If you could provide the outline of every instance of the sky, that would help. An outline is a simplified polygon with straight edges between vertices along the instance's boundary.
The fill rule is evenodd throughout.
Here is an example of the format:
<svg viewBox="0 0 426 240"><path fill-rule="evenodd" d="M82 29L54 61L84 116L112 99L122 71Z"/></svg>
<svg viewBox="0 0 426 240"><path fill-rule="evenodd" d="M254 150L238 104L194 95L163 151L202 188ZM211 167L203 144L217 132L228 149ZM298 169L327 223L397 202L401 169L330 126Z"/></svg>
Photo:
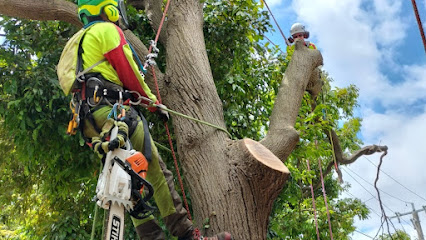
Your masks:
<svg viewBox="0 0 426 240"><path fill-rule="evenodd" d="M407 0L266 0L285 35L289 38L289 29L293 23L299 22L305 25L310 34L309 40L313 42L321 52L324 60L323 68L334 79L333 86L342 88L354 83L359 89L359 105L355 114L363 119L360 136L365 145L379 144L389 146L388 155L384 157L378 183L387 217L395 216L396 212L405 213L412 211L412 202L417 210L426 205L426 147L425 143L426 125L426 55L411 1ZM380 153L360 158L353 164L341 167L344 181L352 186L342 197L357 197L372 210L369 219L356 221L357 232L351 238L356 240L373 239L381 225L381 212L374 184L380 159ZM411 223L412 214L401 217L401 223L396 219L392 219L391 232L397 229L407 232L413 239L417 239L417 233ZM273 42L285 50L285 43L275 24L276 31L266 34ZM417 0L417 7L425 30L426 28L426 0ZM419 213L424 234L426 234L426 211Z"/></svg>
<svg viewBox="0 0 426 240"><path fill-rule="evenodd" d="M309 40L316 44L325 59L323 68L334 79L333 86L344 87L354 83L359 89L359 105L355 114L363 119L360 136L365 145L377 144L389 146L388 154L383 162L378 183L387 216L395 216L395 212L404 213L412 211L412 202L418 210L426 205L426 163L425 159L426 153L425 139L426 129L426 56L412 6L410 0L266 0L285 35L289 38L289 29L294 22L302 22L310 33ZM378 231L381 224L380 217L381 213L377 198L377 194L373 186L381 154L374 154L359 159L349 166L342 166L343 180L352 186L342 197L356 197L365 202L372 212L368 220L356 220L357 232L351 237L356 240L372 239ZM413 239L417 239L417 234L411 223L411 215L401 217L401 224L394 218L392 222L395 228L406 231ZM266 34L271 40L285 51L285 43L276 26L277 31ZM426 0L417 0L417 8L426 30ZM423 230L426 235L426 212L422 211L419 215ZM0 44L4 41L0 36Z"/></svg>

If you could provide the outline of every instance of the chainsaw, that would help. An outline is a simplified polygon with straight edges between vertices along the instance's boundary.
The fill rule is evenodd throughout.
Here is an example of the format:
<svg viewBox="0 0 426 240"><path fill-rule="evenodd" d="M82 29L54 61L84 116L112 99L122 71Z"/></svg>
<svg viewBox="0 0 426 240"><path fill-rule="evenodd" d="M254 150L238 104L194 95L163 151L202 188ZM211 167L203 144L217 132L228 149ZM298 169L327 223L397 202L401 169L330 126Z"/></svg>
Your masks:
<svg viewBox="0 0 426 240"><path fill-rule="evenodd" d="M153 212L155 208L146 203L152 198L154 191L152 185L145 179L148 168L148 163L143 154L132 149L128 139L125 146L126 149L118 148L107 153L103 167L97 183L95 200L99 206L107 210L107 218L105 222L103 239L108 240L122 240L124 237L124 225L125 209L129 212L132 217L139 219L145 218ZM115 139L118 133L118 128L116 125L111 132L110 139Z"/></svg>

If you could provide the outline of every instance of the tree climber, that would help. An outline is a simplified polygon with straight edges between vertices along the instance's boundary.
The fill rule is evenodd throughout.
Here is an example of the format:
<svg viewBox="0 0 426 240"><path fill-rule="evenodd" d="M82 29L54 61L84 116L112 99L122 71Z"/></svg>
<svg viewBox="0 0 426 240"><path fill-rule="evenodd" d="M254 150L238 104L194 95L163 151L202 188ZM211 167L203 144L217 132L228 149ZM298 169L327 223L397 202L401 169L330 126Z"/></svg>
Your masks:
<svg viewBox="0 0 426 240"><path fill-rule="evenodd" d="M78 125L85 139L97 154L103 155L124 144L123 139L129 138L134 149L143 153L147 159L150 158L146 180L152 184L154 189L154 198L165 224L172 235L177 236L179 240L194 239L194 228L192 223L187 217L187 212L182 206L181 199L174 187L174 183L172 174L163 163L148 131L148 126L141 113L131 106L122 104L131 101L136 95L146 97L144 101L148 106L151 101L158 104L157 99L146 84L133 57L132 49L119 26L119 20L126 22L124 4L122 0L78 0L78 16L85 26L69 40L64 49L58 65L58 76L61 87L66 95L73 93L72 108L76 125L68 129L70 133ZM151 214L150 215L143 219L132 218L137 233L141 239L165 239L165 235ZM119 107L117 121L119 128L119 138L107 142L103 135L110 127L112 119L108 117ZM160 108L149 107L150 112L156 112L167 120L169 115ZM210 238L202 239L231 239L231 235L225 232Z"/></svg>
<svg viewBox="0 0 426 240"><path fill-rule="evenodd" d="M314 44L309 41L304 40L308 38L309 38L309 31L305 31L305 26L300 23L295 23L291 26L290 33L291 37L288 39L290 43L293 43L296 39L300 39L304 42L305 46L311 49L316 49L316 48L315 44ZM287 46L287 55L286 59L288 63L289 63L293 54L295 49L295 45L293 44L294 45Z"/></svg>
<svg viewBox="0 0 426 240"><path fill-rule="evenodd" d="M303 40L304 45L310 49L316 49L316 45L308 41L304 40L309 38L309 31L306 31L305 26L300 23L294 23L291 27L290 31L291 37L288 39L291 44L297 39ZM316 106L316 99L321 90L323 83L321 79L321 71L318 67L314 72L319 72L315 73L318 77L311 78L306 89L310 93L312 97L311 107L313 112ZM286 69L290 62L292 57L295 50L295 44L287 46L287 54L285 64Z"/></svg>

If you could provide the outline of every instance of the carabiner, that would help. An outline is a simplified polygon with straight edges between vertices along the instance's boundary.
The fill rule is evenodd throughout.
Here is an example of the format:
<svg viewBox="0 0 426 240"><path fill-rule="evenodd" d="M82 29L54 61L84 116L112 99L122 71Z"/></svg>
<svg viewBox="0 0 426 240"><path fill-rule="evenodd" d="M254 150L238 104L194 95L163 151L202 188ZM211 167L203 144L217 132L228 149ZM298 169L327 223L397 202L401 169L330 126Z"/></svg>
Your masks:
<svg viewBox="0 0 426 240"><path fill-rule="evenodd" d="M126 92L137 95L138 96L137 101L133 101L131 100L128 102L132 105L140 105L144 107L145 107L149 106L147 104L143 104L142 101L145 101L149 103L150 104L154 102L150 99L141 95L139 92L135 91L130 91L126 90Z"/></svg>

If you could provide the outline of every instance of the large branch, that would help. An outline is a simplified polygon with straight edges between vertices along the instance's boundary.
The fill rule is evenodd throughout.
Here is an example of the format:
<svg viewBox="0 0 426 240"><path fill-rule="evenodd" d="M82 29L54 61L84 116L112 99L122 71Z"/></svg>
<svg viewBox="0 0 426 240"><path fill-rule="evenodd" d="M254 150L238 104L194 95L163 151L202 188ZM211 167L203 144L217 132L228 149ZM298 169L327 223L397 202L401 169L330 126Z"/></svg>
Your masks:
<svg viewBox="0 0 426 240"><path fill-rule="evenodd" d="M333 143L335 157L338 165L346 165L350 164L354 162L360 157L364 155L371 155L378 152L384 152L388 150L388 146L382 146L374 145L366 146L357 151L350 156L346 157L345 156L341 147L339 139L335 131L333 130L329 130L331 131L326 131L326 135L327 135L329 140ZM324 172L324 176L325 176L330 173L334 165L334 162L330 162L327 167L326 171ZM339 179L342 180L341 172L339 173L338 171Z"/></svg>
<svg viewBox="0 0 426 240"><path fill-rule="evenodd" d="M6 15L12 17L17 17L26 19L47 21L45 20L58 20L70 23L77 26L82 26L82 24L78 18L77 14L77 7L74 3L63 0L39 0L35 1L21 0L0 0L0 14Z"/></svg>
<svg viewBox="0 0 426 240"><path fill-rule="evenodd" d="M298 115L304 93L310 81L314 71L318 66L322 65L322 57L319 51L306 48L301 40L296 40L295 50L290 63L287 68L278 92L270 119L270 128L266 136L261 142L265 146L275 154L280 160L285 160L293 150L297 143L299 138L299 134L294 128L295 123Z"/></svg>
<svg viewBox="0 0 426 240"><path fill-rule="evenodd" d="M63 0L39 0L35 1L21 0L0 0L0 13L12 17L16 17L28 19L45 21L50 20L58 20L67 22L80 27L83 26L77 15L77 4ZM143 61L148 52L147 48L144 45L130 30L126 30L125 33L127 39L134 48L139 57ZM164 74L155 66L156 75L158 79L159 87L161 90L163 85ZM147 82L151 89L155 89L151 72L147 76Z"/></svg>
<svg viewBox="0 0 426 240"><path fill-rule="evenodd" d="M388 150L388 146L384 146L372 145L366 146L353 153L352 155L345 157L344 153L342 150L338 136L334 130L326 131L329 141L333 143L335 158L337 165L348 165L353 163L363 155L371 155L375 153L381 152L385 152ZM328 174L330 174L334 166L334 161L331 161L327 166L327 167L323 174L324 179ZM342 174L339 168L337 168L338 179L342 182ZM318 189L322 184L319 182L315 184L314 189ZM307 194L305 191L305 195Z"/></svg>

